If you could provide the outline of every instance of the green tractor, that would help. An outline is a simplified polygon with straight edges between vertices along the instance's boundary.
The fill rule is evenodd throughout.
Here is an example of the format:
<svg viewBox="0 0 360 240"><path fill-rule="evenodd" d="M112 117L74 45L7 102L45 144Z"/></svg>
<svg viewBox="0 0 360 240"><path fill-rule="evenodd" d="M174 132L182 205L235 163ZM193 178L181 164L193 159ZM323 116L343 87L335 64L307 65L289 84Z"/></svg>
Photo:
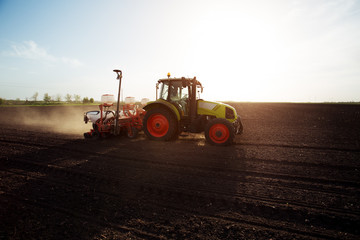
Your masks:
<svg viewBox="0 0 360 240"><path fill-rule="evenodd" d="M243 126L240 118L236 111L232 106L222 103L206 101L197 98L197 89L202 92L203 88L201 84L196 78L171 78L169 73L168 78L159 80L156 86L157 90L156 95L157 101L149 102L144 108L146 111L143 121L143 129L148 138L153 140L166 141L177 138L181 132L185 132L198 133L205 132L206 140L210 143L216 145L228 145L232 143L236 134L241 134L243 131ZM160 87L160 94L158 98L158 90Z"/></svg>

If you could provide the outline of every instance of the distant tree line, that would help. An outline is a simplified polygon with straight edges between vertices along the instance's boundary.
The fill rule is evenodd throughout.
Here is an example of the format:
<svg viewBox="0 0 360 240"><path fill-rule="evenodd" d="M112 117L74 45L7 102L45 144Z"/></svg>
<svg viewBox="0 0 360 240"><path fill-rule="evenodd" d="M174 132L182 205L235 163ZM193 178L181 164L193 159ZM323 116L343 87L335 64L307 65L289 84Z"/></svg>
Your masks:
<svg viewBox="0 0 360 240"><path fill-rule="evenodd" d="M65 101L63 101L62 95L58 94L54 96L51 96L47 93L44 94L42 100L43 101L39 100L39 93L35 92L30 99L30 101L27 97L25 101L21 100L18 98L15 100L6 100L2 98L0 98L0 105L6 104L13 105L30 104L28 105L35 104L61 104L65 102L66 103L74 103L78 104L81 103L86 104L90 104L94 103L94 98L92 98L84 97L82 100L80 95L76 94L69 94L69 93L65 95Z"/></svg>
<svg viewBox="0 0 360 240"><path fill-rule="evenodd" d="M88 103L94 103L94 98L92 98L84 97L81 101L81 96L77 94L70 95L69 93L65 95L65 102L70 103L81 103L81 102L85 104ZM55 98L53 98L47 93L45 93L43 99L43 101L47 103L54 102L62 102L62 96L59 94L56 95ZM37 91L33 96L33 100L36 102L38 95Z"/></svg>

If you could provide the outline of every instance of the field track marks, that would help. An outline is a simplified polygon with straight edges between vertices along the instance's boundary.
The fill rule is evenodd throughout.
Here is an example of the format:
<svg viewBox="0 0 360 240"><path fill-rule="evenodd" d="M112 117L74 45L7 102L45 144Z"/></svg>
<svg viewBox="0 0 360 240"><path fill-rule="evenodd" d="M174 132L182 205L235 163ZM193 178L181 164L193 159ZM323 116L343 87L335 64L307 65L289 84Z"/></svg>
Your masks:
<svg viewBox="0 0 360 240"><path fill-rule="evenodd" d="M329 150L336 151L355 152L360 152L360 148L345 148L326 146L312 146L305 144L298 145L292 144L284 144L268 143L264 143L246 142L237 142L236 145L247 146L262 146L271 147L290 148L310 149L321 150Z"/></svg>
<svg viewBox="0 0 360 240"><path fill-rule="evenodd" d="M304 237L311 237L329 239L337 239L334 236L337 232L333 230L318 229L314 226L310 228L305 225L294 228L292 224L276 220L253 216L248 213L231 215L215 213L209 213L208 210L194 210L191 208L187 208L185 203L181 208L177 205L164 204L161 198L165 194L156 190L151 190L150 193L155 194L158 201L147 202L146 204L150 204L149 209L153 209L154 205L161 208L166 208L176 212L181 216L185 212L190 215L195 215L199 218L210 219L216 222L220 221L224 224L229 225L239 224L242 226L247 226L253 228L259 228L263 231L269 230L277 232L292 233ZM126 225L113 223L111 219L104 221L103 217L97 218L89 215L82 211L76 211L62 207L54 206L40 200L28 199L25 200L16 195L7 197L23 202L31 207L38 207L47 209L58 212L83 221L87 221L96 226L110 227L123 232L129 231L133 231L135 235L149 239L166 239L163 234L159 237L158 232L151 232L137 229L145 229L142 227L133 228ZM180 196L177 194L171 196L179 198L183 201L194 201L198 200L199 196L195 196L189 193ZM66 182L54 180L50 180L51 184L62 185L67 189L72 188L75 192L78 186ZM121 197L117 194L96 190L96 195L115 198ZM223 200L214 198L210 198L214 208L220 207L224 204ZM240 207L258 207L245 202L238 201L235 206ZM49 179L45 179L41 177L37 181L42 181L49 182ZM268 211L266 206L261 207L261 211ZM171 199L165 198L171 201L164 201L167 203L172 203ZM164 226L163 229L168 229L170 226ZM143 194L142 198L147 198ZM149 231L149 226L145 228ZM202 197L200 201L204 201ZM147 192L146 188L144 191Z"/></svg>
<svg viewBox="0 0 360 240"><path fill-rule="evenodd" d="M157 232L153 233L144 231L137 227L137 228L132 227L124 225L114 223L108 220L108 222L102 218L97 218L93 216L71 209L54 206L53 204L49 204L44 202L31 200L27 199L25 200L15 195L9 195L5 196L15 201L20 202L29 206L30 207L41 208L57 212L65 216L80 220L81 221L85 221L90 223L94 226L100 226L104 228L111 228L119 231L125 233L131 232L133 234L139 237L146 239L158 239L165 240L169 238L163 236L159 236Z"/></svg>
<svg viewBox="0 0 360 240"><path fill-rule="evenodd" d="M143 169L146 168L143 163L155 165L156 168L166 172L183 173L192 173L196 175L208 177L216 177L228 181L244 181L244 177L246 177L246 182L263 183L265 182L258 180L265 178L271 180L268 184L279 182L285 186L294 187L301 189L305 189L321 191L328 193L336 193L347 194L347 192L343 192L342 189L336 190L340 186L350 187L358 189L360 186L359 182L341 180L317 178L284 174L244 170L222 167L216 167L200 165L189 165L178 163L173 163L144 159L140 159L132 157L122 157L119 159L117 155L113 153L99 153L81 149L61 146L55 146L51 149L59 149L63 151L76 154L76 156L83 154L89 154L93 157L98 158L108 157L106 164L110 164L112 159L116 158L116 164L123 163L121 167L126 167ZM57 156L58 152L47 151L45 167L54 163L48 160L51 155ZM24 159L13 156L11 161L20 161L20 166ZM35 163L33 160L25 160L28 164ZM98 164L105 164L102 160ZM2 159L6 161L6 157ZM93 163L97 163L95 159ZM36 162L41 165L41 162ZM349 194L352 194L350 190Z"/></svg>
<svg viewBox="0 0 360 240"><path fill-rule="evenodd" d="M215 177L223 180L236 182L243 181L245 176L247 182L251 182L261 184L265 182L261 180L265 178L271 180L265 184L272 184L279 185L279 182L285 187L311 190L334 194L339 194L352 195L354 191L343 191L343 189L337 189L341 186L359 188L360 183L351 181L325 179L283 174L275 174L267 172L263 172L240 170L231 168L205 166L203 165L195 166L197 165L191 165L168 163L165 164L163 161L156 161L147 159L143 159L124 157L118 159L116 154L112 153L105 153L91 152L87 150L60 145L51 146L51 150L47 153L46 157L50 157L53 149L55 151L54 155L57 155L56 149L71 153L73 152L77 155L82 153L101 158L105 157L110 158L106 161L109 165L109 160L116 158L116 162L117 164L121 162L126 163L125 165L121 164L121 167L140 168L140 169L145 167L141 163L156 165L156 168L165 172L179 174L190 173L204 177ZM35 144L37 146L45 147L47 145ZM105 164L102 160L98 163ZM29 164L34 161L28 161ZM33 143L25 143L29 145Z"/></svg>
<svg viewBox="0 0 360 240"><path fill-rule="evenodd" d="M322 213L326 213L326 215L337 216L337 220L345 217L347 222L352 221L347 218L358 219L359 215L353 212L342 209L325 209L319 205L311 204L310 206L304 203L296 201L289 201L285 199L275 199L264 196L255 196L244 194L232 194L214 189L204 189L176 186L164 183L160 184L148 183L144 182L140 184L133 179L123 178L111 178L107 176L98 175L92 176L82 172L77 172L69 170L56 168L46 165L40 165L22 161L21 164L21 169L29 167L29 171L39 171L43 173L57 176L65 179L70 177L81 181L92 182L99 184L112 185L120 189L133 189L135 192L140 190L149 194L155 193L157 195L162 196L166 199L172 196L183 197L190 197L196 199L214 199L228 205L239 205L239 201L242 204L247 204L249 209L256 209L256 206L262 206L263 210L270 211L269 216L272 215L273 210L273 206L277 206L277 211L283 209L284 215L291 216L306 215L306 212L311 211L313 215L313 218L316 218L316 214L322 215ZM331 222L331 218L324 216L321 217Z"/></svg>

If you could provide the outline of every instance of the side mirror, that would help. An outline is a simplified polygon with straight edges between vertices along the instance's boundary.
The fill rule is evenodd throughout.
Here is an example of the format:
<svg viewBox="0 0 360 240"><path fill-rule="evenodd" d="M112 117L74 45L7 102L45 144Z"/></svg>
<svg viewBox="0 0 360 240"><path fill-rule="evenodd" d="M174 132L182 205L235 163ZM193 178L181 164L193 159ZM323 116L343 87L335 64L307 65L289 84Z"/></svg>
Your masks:
<svg viewBox="0 0 360 240"><path fill-rule="evenodd" d="M156 101L158 98L158 91L160 82L159 81L156 85Z"/></svg>

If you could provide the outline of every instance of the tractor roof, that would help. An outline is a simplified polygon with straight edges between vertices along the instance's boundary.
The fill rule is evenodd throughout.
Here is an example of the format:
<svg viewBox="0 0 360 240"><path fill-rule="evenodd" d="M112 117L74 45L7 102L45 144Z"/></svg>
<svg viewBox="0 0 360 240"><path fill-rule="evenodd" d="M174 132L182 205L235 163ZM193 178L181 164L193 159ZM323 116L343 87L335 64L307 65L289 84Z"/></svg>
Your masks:
<svg viewBox="0 0 360 240"><path fill-rule="evenodd" d="M192 78L187 78L183 77L181 78L168 78L160 79L159 78L158 83L163 82L179 81L184 81L191 82L195 81L196 85L201 85L199 86L203 85L197 80L196 81L196 77Z"/></svg>

